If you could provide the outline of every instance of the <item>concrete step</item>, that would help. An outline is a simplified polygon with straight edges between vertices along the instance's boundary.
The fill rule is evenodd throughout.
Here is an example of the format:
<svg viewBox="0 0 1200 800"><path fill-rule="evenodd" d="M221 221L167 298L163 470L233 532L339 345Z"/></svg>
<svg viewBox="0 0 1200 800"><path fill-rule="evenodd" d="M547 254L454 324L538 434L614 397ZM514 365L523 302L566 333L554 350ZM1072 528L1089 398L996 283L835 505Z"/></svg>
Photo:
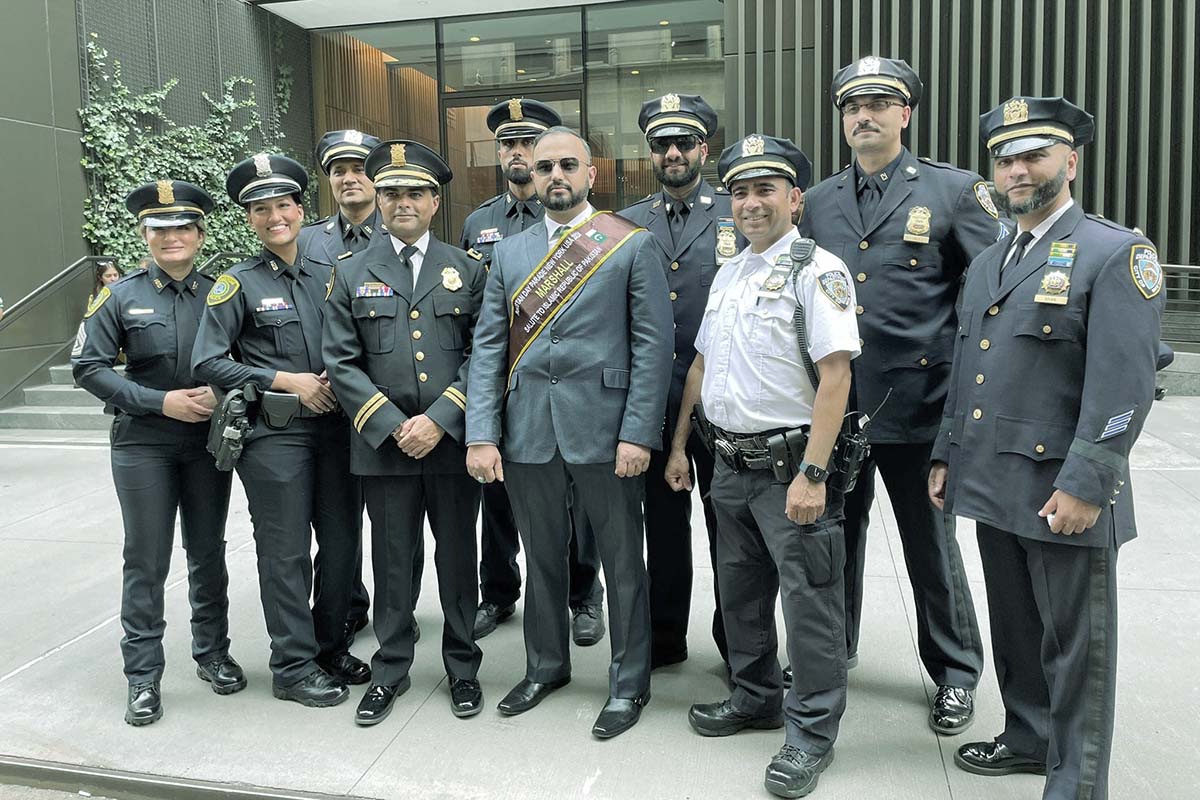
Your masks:
<svg viewBox="0 0 1200 800"><path fill-rule="evenodd" d="M86 430L40 429L0 429L0 445L32 446L105 447L109 445L110 437L108 429Z"/></svg>
<svg viewBox="0 0 1200 800"><path fill-rule="evenodd" d="M63 407L102 407L102 402L83 389L72 386L48 384L24 389L24 401L26 406L33 407L44 407L48 406Z"/></svg>
<svg viewBox="0 0 1200 800"><path fill-rule="evenodd" d="M67 430L97 430L106 429L111 425L112 417L104 413L101 405L93 407L59 406L23 406L5 409L0 409L0 429L44 429Z"/></svg>
<svg viewBox="0 0 1200 800"><path fill-rule="evenodd" d="M1168 396L1200 396L1200 354L1176 351L1174 362L1169 366L1157 374L1157 384L1167 390Z"/></svg>
<svg viewBox="0 0 1200 800"><path fill-rule="evenodd" d="M68 363L67 365L59 365L50 367L49 371L52 384L59 385L74 386L74 380L71 367Z"/></svg>

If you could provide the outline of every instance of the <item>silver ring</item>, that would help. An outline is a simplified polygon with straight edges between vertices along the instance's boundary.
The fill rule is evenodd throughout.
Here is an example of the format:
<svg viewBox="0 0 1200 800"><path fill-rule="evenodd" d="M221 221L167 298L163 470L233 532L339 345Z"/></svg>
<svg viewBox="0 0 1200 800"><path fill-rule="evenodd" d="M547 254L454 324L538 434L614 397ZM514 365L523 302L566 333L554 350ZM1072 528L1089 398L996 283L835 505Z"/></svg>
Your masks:
<svg viewBox="0 0 1200 800"><path fill-rule="evenodd" d="M485 478L481 476L477 476L476 479L480 484L486 483L486 479Z"/></svg>

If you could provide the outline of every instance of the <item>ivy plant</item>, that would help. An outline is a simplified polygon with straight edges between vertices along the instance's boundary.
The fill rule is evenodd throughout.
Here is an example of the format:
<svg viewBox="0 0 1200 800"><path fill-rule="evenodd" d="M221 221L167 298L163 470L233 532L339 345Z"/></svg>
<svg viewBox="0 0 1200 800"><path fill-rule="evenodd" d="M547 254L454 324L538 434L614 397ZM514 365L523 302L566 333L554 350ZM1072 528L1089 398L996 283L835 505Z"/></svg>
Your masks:
<svg viewBox="0 0 1200 800"><path fill-rule="evenodd" d="M261 149L285 153L282 117L289 107L293 80L288 68L279 69L275 82L274 112L264 124L256 99L254 81L243 76L226 79L219 98L202 91L208 115L200 124L180 124L165 115L162 104L179 82L172 78L158 88L137 92L122 80L121 64L98 43L93 32L86 47L88 81L86 105L79 111L85 155L81 161L91 189L84 205L83 235L96 254L114 257L123 272L135 267L147 250L124 203L126 195L141 184L162 179L183 180L204 188L213 198L216 206L207 219L207 237L200 261L220 251L257 252L261 245L245 222L244 211L228 197L224 179L233 165Z"/></svg>

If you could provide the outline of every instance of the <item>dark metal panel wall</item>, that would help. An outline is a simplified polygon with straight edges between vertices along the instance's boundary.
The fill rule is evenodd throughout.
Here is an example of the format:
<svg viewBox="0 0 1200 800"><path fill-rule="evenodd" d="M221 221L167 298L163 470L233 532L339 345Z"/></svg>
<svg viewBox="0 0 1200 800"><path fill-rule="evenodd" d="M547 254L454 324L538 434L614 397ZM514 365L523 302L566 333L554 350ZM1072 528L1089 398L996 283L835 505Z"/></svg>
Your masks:
<svg viewBox="0 0 1200 800"><path fill-rule="evenodd" d="M851 158L828 92L832 76L842 66L868 54L905 58L926 81L925 97L912 119L905 143L918 155L952 162L990 177L990 165L978 137L978 115L1015 94L1065 96L1097 116L1097 140L1083 150L1076 195L1085 208L1146 232L1158 245L1164 261L1200 263L1200 234L1192 232L1200 190L1200 161L1195 138L1200 126L1200 109L1194 101L1197 79L1196 49L1200 44L1194 0L726 0L726 96L731 138L755 131L791 137L813 158L815 175L826 177Z"/></svg>

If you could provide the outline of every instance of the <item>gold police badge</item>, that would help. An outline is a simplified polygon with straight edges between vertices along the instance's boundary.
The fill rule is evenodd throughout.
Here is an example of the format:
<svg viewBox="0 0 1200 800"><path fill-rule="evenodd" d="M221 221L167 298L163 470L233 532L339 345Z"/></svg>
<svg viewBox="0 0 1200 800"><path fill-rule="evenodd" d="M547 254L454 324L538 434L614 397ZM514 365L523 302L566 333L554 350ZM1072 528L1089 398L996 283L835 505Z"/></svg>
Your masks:
<svg viewBox="0 0 1200 800"><path fill-rule="evenodd" d="M928 243L931 224L931 212L929 208L921 206L914 206L909 209L907 218L905 232L903 237L904 241L918 243Z"/></svg>
<svg viewBox="0 0 1200 800"><path fill-rule="evenodd" d="M762 136L756 135L752 135L745 138L742 143L742 157L759 156L763 155L765 150L765 142Z"/></svg>
<svg viewBox="0 0 1200 800"><path fill-rule="evenodd" d="M456 268L452 267L445 267L441 272L443 287L450 291L458 291L463 285L460 274Z"/></svg>
<svg viewBox="0 0 1200 800"><path fill-rule="evenodd" d="M405 151L406 145L402 144L394 144L390 145L391 162L393 166L402 167L407 165Z"/></svg>
<svg viewBox="0 0 1200 800"><path fill-rule="evenodd" d="M171 181L165 180L160 180L156 182L159 205L171 205L176 202Z"/></svg>
<svg viewBox="0 0 1200 800"><path fill-rule="evenodd" d="M1027 122L1029 118L1029 113L1028 104L1024 99L1018 98L1013 98L1004 105L1003 112L1003 125L1012 125Z"/></svg>
<svg viewBox="0 0 1200 800"><path fill-rule="evenodd" d="M680 97L677 94L672 93L662 96L660 103L660 113L671 113L680 111L681 105Z"/></svg>
<svg viewBox="0 0 1200 800"><path fill-rule="evenodd" d="M725 259L733 258L737 253L736 242L736 234L733 227L720 226L718 230L716 250L717 255Z"/></svg>
<svg viewBox="0 0 1200 800"><path fill-rule="evenodd" d="M524 117L520 98L511 98L508 103L509 115L511 121L522 121Z"/></svg>

